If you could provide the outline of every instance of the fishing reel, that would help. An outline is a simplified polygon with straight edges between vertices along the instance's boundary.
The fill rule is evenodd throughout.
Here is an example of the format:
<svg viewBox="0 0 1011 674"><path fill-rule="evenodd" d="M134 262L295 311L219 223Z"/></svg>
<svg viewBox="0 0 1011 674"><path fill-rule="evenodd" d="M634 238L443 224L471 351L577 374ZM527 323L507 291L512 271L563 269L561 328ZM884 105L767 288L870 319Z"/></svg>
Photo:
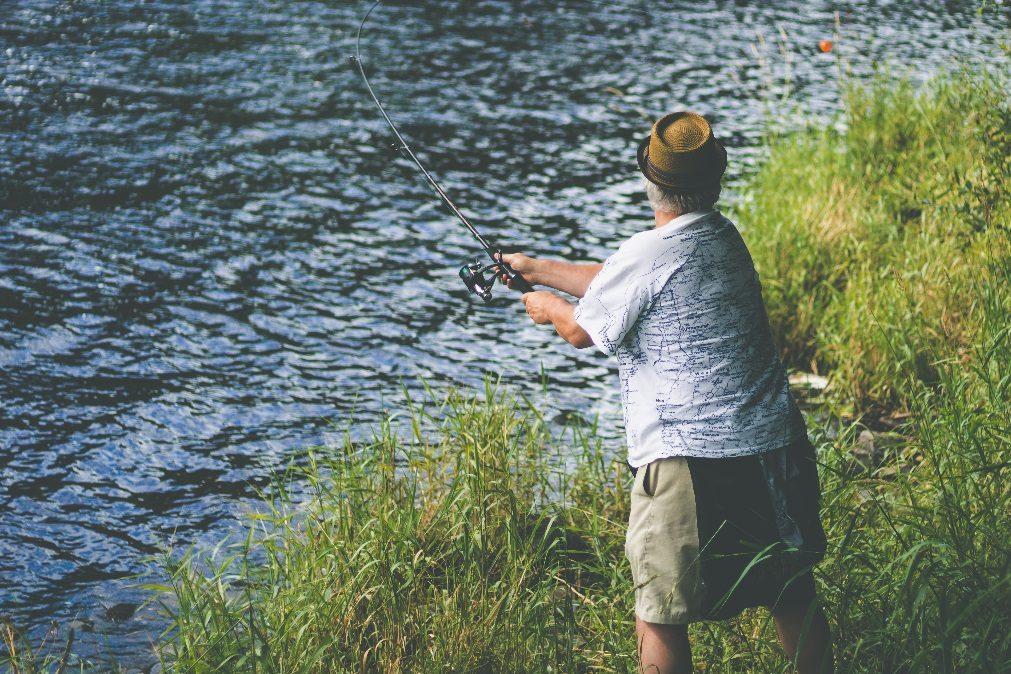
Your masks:
<svg viewBox="0 0 1011 674"><path fill-rule="evenodd" d="M503 261L500 252L493 253L489 252L495 261L484 266L480 261L461 267L459 274L469 291L480 297L486 303L492 299L492 292L496 279L504 275L508 280L509 287L522 293L532 292L533 288L530 283ZM485 275L490 273L490 277Z"/></svg>
<svg viewBox="0 0 1011 674"><path fill-rule="evenodd" d="M501 263L495 263L484 265L478 262L463 266L459 271L459 275L470 292L474 293L487 303L492 299L492 290L501 267ZM490 278L484 276L489 272L493 273Z"/></svg>

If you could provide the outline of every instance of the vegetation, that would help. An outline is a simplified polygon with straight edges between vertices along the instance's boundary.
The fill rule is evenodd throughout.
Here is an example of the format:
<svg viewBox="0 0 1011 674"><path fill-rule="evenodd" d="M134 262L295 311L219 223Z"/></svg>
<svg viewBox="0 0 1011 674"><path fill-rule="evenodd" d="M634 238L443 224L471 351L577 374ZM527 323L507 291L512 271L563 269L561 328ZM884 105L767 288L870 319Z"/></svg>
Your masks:
<svg viewBox="0 0 1011 674"><path fill-rule="evenodd" d="M49 631L38 645L33 645L31 641L17 631L4 617L0 617L0 645L4 646L0 653L0 665L13 674L37 674L52 672L59 674L85 671L85 663L73 656L74 630L69 628L66 635L60 634L60 630L56 627Z"/></svg>
<svg viewBox="0 0 1011 674"><path fill-rule="evenodd" d="M169 647L170 658L183 671L371 672L376 671L580 671L588 664L631 667L634 644L628 633L628 584L619 561L622 551L623 476L596 443L583 436L574 456L547 455L552 444L547 425L534 407L502 396L489 387L483 400L452 395L434 409L414 408L414 442L404 445L385 429L368 447L347 444L341 451L310 455L308 470L296 469L297 482L310 484L310 500L294 505L281 486L269 512L255 516L259 530L238 548L208 560L190 555L173 564L170 596L178 634ZM551 467L574 462L571 474Z"/></svg>
<svg viewBox="0 0 1011 674"><path fill-rule="evenodd" d="M789 365L830 374L829 413L813 429L823 465L823 514L832 549L817 575L836 634L840 672L996 672L1011 669L1011 493L1007 487L1011 457L1011 246L1011 201L1008 197L1011 115L1003 85L981 76L940 79L922 91L880 83L850 91L845 131L810 131L773 140L768 162L748 186L749 198L738 213L764 279L771 319ZM171 562L172 585L165 589L176 626L165 652L181 671L329 672L334 671L635 671L631 592L622 550L628 476L590 431L553 439L535 406L489 388L481 399L452 395L434 409L414 408L414 438L402 443L385 430L370 444L316 454L298 480L312 485L309 502L293 505L283 485L242 546ZM787 668L766 611L750 611L737 620L693 627L697 661L704 672L780 672ZM858 462L851 451L866 423L890 433L863 436L863 445L878 443Z"/></svg>
<svg viewBox="0 0 1011 674"><path fill-rule="evenodd" d="M916 91L910 84L878 83L849 91L845 130L812 130L771 140L770 159L746 187L746 199L737 214L762 275L771 321L789 365L829 375L825 403L809 421L822 466L822 511L831 549L816 574L834 631L840 672L1011 672L1011 342L1011 109L1006 84L983 75L960 74ZM243 540L167 559L170 583L153 587L173 619L161 649L168 669L180 672L528 672L635 671L631 586L622 549L629 477L614 448L603 448L592 428L574 428L554 437L535 404L488 386L481 396L453 394L412 406L410 437L397 438L386 425L371 442L315 451L279 480ZM692 626L697 668L709 672L782 672L788 669L767 612L754 609L731 621Z"/></svg>
<svg viewBox="0 0 1011 674"><path fill-rule="evenodd" d="M819 129L773 139L769 159L746 188L747 199L737 214L758 266L773 328L789 367L831 374L839 403L849 403L853 412L908 410L921 386L938 384L940 364L956 357L969 362L971 351L984 343L985 289L1001 282L1011 219L1011 202L1005 189L1011 168L1011 120L1007 84L981 74L964 72L936 79L918 92L910 83L882 79L868 85L855 85L848 91L845 130Z"/></svg>

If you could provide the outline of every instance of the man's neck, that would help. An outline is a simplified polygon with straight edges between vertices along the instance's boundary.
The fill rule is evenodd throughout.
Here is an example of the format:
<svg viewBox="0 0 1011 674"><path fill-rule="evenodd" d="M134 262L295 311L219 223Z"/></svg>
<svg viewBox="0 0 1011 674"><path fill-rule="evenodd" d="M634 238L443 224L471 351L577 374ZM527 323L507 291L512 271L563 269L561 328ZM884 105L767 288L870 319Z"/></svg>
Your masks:
<svg viewBox="0 0 1011 674"><path fill-rule="evenodd" d="M655 218L656 228L662 227L681 215L681 213L655 210Z"/></svg>

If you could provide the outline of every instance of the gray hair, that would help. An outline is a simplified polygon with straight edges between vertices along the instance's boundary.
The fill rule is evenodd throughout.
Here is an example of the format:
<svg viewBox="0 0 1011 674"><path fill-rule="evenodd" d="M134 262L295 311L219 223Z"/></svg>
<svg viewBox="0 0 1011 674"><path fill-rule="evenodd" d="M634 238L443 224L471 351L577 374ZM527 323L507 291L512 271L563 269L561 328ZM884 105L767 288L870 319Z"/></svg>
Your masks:
<svg viewBox="0 0 1011 674"><path fill-rule="evenodd" d="M662 187L644 178L646 193L651 207L655 210L679 214L683 214L712 208L718 200L721 190L719 182L712 186L691 192L680 192Z"/></svg>

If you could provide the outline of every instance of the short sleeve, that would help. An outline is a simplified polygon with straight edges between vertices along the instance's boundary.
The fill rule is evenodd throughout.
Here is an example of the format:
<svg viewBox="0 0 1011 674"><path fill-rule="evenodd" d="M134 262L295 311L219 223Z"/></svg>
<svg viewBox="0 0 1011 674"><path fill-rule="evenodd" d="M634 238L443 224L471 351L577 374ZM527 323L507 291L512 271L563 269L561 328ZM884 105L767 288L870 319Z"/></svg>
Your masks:
<svg viewBox="0 0 1011 674"><path fill-rule="evenodd" d="M597 347L607 355L613 355L635 325L639 317L652 303L653 297L648 250L633 237L606 260L600 272L595 276L574 312L574 319L589 335Z"/></svg>

